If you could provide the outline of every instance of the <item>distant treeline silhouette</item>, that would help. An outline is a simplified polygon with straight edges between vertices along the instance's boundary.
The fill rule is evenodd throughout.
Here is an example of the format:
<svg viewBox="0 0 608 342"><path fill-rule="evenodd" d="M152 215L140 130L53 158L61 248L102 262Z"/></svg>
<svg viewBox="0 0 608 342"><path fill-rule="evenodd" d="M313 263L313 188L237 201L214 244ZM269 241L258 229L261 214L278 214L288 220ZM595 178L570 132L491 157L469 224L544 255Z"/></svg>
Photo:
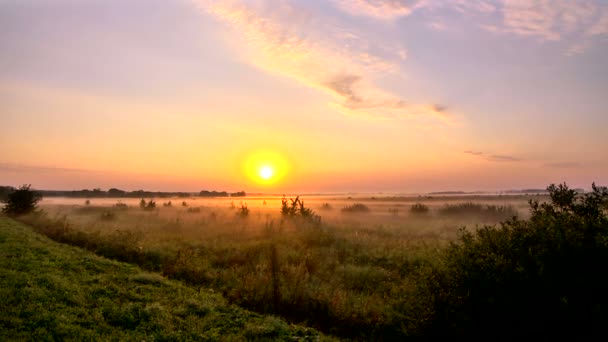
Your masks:
<svg viewBox="0 0 608 342"><path fill-rule="evenodd" d="M80 190L37 190L38 193L45 197L63 197L86 198L102 198L106 197L117 198L159 198L174 197L185 198L197 196L202 197L245 197L247 192L241 191L230 193L223 191L212 191L204 190L199 193L179 192L157 192L141 190L131 191L125 191L120 189L114 188L105 191L95 187L93 190L86 189ZM13 187L9 186L0 186L0 200L7 198L9 194L17 190Z"/></svg>

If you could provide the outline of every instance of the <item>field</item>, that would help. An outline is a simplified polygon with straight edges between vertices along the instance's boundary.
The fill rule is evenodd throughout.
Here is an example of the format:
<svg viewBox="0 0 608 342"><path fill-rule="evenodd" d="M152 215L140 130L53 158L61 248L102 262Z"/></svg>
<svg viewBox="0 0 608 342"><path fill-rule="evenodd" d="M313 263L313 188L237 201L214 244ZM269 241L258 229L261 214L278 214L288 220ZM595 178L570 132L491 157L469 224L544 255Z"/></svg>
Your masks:
<svg viewBox="0 0 608 342"><path fill-rule="evenodd" d="M31 228L5 217L0 217L0 307L0 341L23 340L119 340L140 341L169 340L232 340L236 341L277 339L296 340L314 340L327 339L313 330L288 324L279 318L259 315L228 304L222 296L207 289L198 291L175 281L165 279L158 274L146 272L134 265L108 260L81 249L56 243L43 236L33 232Z"/></svg>
<svg viewBox="0 0 608 342"><path fill-rule="evenodd" d="M396 339L419 334L429 318L431 307L420 294L421 279L428 277L429 270L440 267L438 256L445 247L460 236L460 228L495 224L516 215L526 218L529 196L383 197L379 195L363 197L310 196L302 198L304 207L315 212L311 215L281 215L282 198L277 196L215 199L155 199L155 207L140 208L139 200L93 199L86 206L84 199L49 198L41 203L42 212L21 218L41 232L55 240L86 248L106 257L137 264L147 270L161 272L167 277L181 280L197 289L211 289L222 294L229 302L260 313L277 315L339 337L362 339ZM543 201L543 196L532 196Z"/></svg>

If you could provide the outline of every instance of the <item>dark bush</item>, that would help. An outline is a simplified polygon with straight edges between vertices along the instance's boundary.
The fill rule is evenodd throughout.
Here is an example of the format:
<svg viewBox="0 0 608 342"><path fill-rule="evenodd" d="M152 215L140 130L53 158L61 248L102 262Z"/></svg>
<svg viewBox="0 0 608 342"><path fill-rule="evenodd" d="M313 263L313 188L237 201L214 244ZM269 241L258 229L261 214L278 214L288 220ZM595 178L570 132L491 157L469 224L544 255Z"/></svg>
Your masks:
<svg viewBox="0 0 608 342"><path fill-rule="evenodd" d="M435 271L429 278L435 315L429 327L429 332L463 336L482 335L489 337L522 336L526 334L549 335L575 334L579 338L592 335L605 336L608 323L608 245L607 189L593 186L593 192L580 196L565 185L547 187L552 203L540 203L530 200L531 216L529 220L510 219L499 226L486 226L474 232L464 231L460 240L449 248L445 256L445 267Z"/></svg>
<svg viewBox="0 0 608 342"><path fill-rule="evenodd" d="M295 218L300 218L310 222L316 225L319 225L321 221L321 217L315 213L312 209L305 207L304 202L298 196L294 199L288 199L283 195L281 206L281 214L286 217Z"/></svg>
<svg viewBox="0 0 608 342"><path fill-rule="evenodd" d="M145 199L141 199L140 204L140 208L142 208L144 210L151 211L155 209L156 209L156 202L152 199L151 199L147 202L146 203Z"/></svg>
<svg viewBox="0 0 608 342"><path fill-rule="evenodd" d="M416 215L421 215L428 214L429 210L429 208L427 205L420 203L415 203L410 209L410 213Z"/></svg>
<svg viewBox="0 0 608 342"><path fill-rule="evenodd" d="M508 219L518 215L517 210L510 206L483 205L478 203L468 202L455 204L447 204L438 210L438 213L443 216L454 217L477 218L487 220L495 220L496 222Z"/></svg>
<svg viewBox="0 0 608 342"><path fill-rule="evenodd" d="M37 203L43 198L40 194L32 190L31 189L31 185L23 185L18 189L9 194L6 200L2 201L6 204L2 210L6 214L10 216L16 216L26 214L32 212L37 209Z"/></svg>
<svg viewBox="0 0 608 342"><path fill-rule="evenodd" d="M364 204L360 203L356 203L345 207L341 209L342 212L347 213L364 213L369 212L371 211L369 207Z"/></svg>
<svg viewBox="0 0 608 342"><path fill-rule="evenodd" d="M244 218L248 217L250 211L248 208L247 204L241 204L241 206L238 210L237 215L242 218Z"/></svg>
<svg viewBox="0 0 608 342"><path fill-rule="evenodd" d="M333 210L333 206L329 203L323 203L320 208L322 210L327 210L325 211Z"/></svg>

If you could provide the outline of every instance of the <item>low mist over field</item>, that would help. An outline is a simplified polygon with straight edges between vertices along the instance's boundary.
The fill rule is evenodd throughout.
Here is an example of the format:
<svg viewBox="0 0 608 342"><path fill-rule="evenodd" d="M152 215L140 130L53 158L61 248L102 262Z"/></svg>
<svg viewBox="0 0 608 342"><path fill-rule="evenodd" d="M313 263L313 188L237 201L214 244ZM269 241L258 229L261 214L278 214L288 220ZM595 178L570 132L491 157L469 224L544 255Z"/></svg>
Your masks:
<svg viewBox="0 0 608 342"><path fill-rule="evenodd" d="M359 340L400 341L411 337L436 339L550 337L608 337L608 144L605 132L608 122L608 2L601 0L486 0L476 1L404 0L26 0L0 2L0 261L0 340Z"/></svg>

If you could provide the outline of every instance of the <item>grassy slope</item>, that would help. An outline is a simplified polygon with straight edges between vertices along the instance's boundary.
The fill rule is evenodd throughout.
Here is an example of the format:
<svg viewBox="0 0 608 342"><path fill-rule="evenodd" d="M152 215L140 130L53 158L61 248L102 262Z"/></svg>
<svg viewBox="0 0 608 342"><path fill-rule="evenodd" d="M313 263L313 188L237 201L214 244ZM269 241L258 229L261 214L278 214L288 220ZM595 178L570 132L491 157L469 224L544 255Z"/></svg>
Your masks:
<svg viewBox="0 0 608 342"><path fill-rule="evenodd" d="M178 282L167 280L156 274L147 273L132 265L109 260L80 249L56 243L41 235L34 233L29 227L0 216L0 340L32 339L37 340L202 340L242 340L263 339L312 340L325 339L313 330L291 325L275 317L258 315L227 304L221 296L205 290L199 292Z"/></svg>

